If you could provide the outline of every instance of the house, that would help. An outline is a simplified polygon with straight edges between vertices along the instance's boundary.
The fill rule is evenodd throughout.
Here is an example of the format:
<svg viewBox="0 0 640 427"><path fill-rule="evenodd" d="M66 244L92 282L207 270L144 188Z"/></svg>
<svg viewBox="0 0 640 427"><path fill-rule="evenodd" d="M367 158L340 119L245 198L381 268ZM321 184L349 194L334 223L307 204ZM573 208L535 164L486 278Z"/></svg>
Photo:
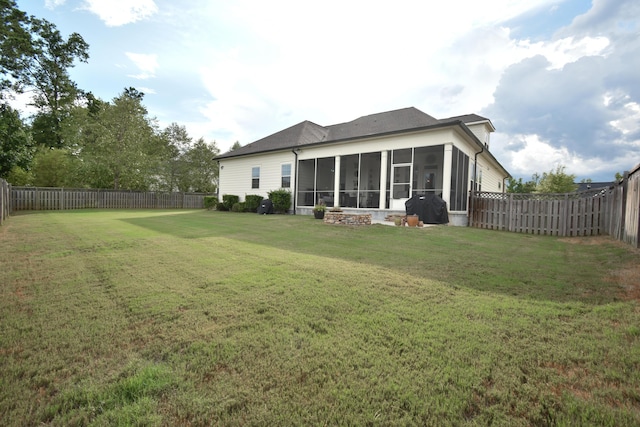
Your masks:
<svg viewBox="0 0 640 427"><path fill-rule="evenodd" d="M240 196L241 201L246 194L259 194L266 197L268 192L280 188L289 189L292 193L292 212L299 214L310 214L313 206L322 200L329 206L339 206L345 211L372 213L373 219L382 219L389 213L405 211L405 203L412 195L432 193L442 197L447 203L450 223L454 225L467 225L468 193L473 188L484 191L503 192L505 179L511 176L490 152L490 134L496 130L489 119L473 114L441 119L437 119L415 108L411 107L361 117L349 122L326 126L305 121L215 158L219 163L219 195L232 194Z"/></svg>

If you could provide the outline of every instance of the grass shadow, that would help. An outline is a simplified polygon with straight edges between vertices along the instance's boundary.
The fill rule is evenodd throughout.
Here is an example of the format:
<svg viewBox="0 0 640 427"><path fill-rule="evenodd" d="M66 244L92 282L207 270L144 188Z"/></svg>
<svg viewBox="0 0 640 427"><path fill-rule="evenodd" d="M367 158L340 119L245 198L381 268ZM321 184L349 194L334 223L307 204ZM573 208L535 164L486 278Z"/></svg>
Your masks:
<svg viewBox="0 0 640 427"><path fill-rule="evenodd" d="M367 264L393 270L419 278L429 278L457 287L518 297L561 302L578 301L588 304L604 304L620 300L619 286L609 279L611 272L634 258L633 252L604 238L600 245L575 245L553 236L537 236L460 227L437 226L426 229L413 229L380 225L361 227L329 226L309 216L262 215L199 211L176 215L159 215L121 219L129 224L182 239L226 238L283 250Z"/></svg>

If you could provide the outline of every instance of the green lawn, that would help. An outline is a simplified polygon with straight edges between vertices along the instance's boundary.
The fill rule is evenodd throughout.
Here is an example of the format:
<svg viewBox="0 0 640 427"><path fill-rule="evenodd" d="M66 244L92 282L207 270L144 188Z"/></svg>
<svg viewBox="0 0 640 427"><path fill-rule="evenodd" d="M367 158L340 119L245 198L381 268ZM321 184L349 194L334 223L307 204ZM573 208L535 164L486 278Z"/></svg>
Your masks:
<svg viewBox="0 0 640 427"><path fill-rule="evenodd" d="M443 226L420 229L381 226L354 228L325 225L309 216L257 215L202 211L101 211L85 210L14 215L0 229L0 419L5 426L40 425L437 425L640 425L640 253L608 238L564 239Z"/></svg>

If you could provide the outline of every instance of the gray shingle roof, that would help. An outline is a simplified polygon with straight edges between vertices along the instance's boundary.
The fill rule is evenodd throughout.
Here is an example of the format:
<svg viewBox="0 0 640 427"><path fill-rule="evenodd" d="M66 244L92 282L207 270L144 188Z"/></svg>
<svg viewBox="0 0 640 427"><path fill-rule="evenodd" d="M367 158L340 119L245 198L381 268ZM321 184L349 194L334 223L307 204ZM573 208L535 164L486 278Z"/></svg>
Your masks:
<svg viewBox="0 0 640 427"><path fill-rule="evenodd" d="M300 123L261 139L224 154L215 158L235 157L242 155L259 153L261 152L288 149L292 149L295 147L315 143L324 140L328 132L326 128L309 121L304 121Z"/></svg>
<svg viewBox="0 0 640 427"><path fill-rule="evenodd" d="M404 131L432 126L436 127L450 124L469 123L489 120L474 114L439 120L413 107L401 109L364 116L352 121L324 127L309 121L305 121L256 141L240 148L220 155L215 159L220 159L237 156L289 149L304 145L352 139L369 136Z"/></svg>
<svg viewBox="0 0 640 427"><path fill-rule="evenodd" d="M327 127L329 131L328 140L340 140L373 135L428 126L438 124L438 120L427 114L413 107L364 116L349 122L333 125Z"/></svg>
<svg viewBox="0 0 640 427"><path fill-rule="evenodd" d="M440 120L440 122L455 121L459 120L468 125L468 124L482 122L488 122L493 130L495 130L494 126L489 119L479 115L475 114L465 114L467 115L456 116L445 119Z"/></svg>

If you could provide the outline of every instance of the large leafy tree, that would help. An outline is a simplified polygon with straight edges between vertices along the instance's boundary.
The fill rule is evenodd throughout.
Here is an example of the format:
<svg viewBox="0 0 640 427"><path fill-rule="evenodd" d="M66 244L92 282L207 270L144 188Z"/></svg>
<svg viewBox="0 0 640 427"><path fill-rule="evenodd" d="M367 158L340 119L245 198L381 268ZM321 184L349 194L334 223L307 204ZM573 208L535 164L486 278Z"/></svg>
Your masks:
<svg viewBox="0 0 640 427"><path fill-rule="evenodd" d="M0 177L7 178L10 172L15 168L19 168L27 171L33 155L33 149L27 127L23 123L18 112L5 104L0 104Z"/></svg>
<svg viewBox="0 0 640 427"><path fill-rule="evenodd" d="M88 45L79 34L73 33L65 40L53 24L47 21L31 18L32 38L32 56L24 62L24 66L21 72L23 83L34 89L33 105L37 107L39 111L34 120L34 139L41 145L60 148L64 146L62 123L69 113L80 92L75 83L70 79L69 69L73 67L76 61L87 62L89 56L88 51Z"/></svg>
<svg viewBox="0 0 640 427"><path fill-rule="evenodd" d="M147 116L147 111L142 102L144 94L130 87L110 103L102 103L91 124L87 126L86 137L80 155L86 168L89 184L94 187L120 189L147 190L153 185L163 154L161 139L157 134L155 122Z"/></svg>
<svg viewBox="0 0 640 427"><path fill-rule="evenodd" d="M20 80L23 64L32 53L31 37L29 27L29 17L22 11L18 9L14 0L0 0L0 98L4 99L7 90L11 89L15 91L20 89Z"/></svg>
<svg viewBox="0 0 640 427"><path fill-rule="evenodd" d="M165 154L163 163L160 169L161 181L158 186L165 191L175 191L182 176L188 172L185 166L183 157L190 148L192 139L188 134L185 126L181 126L176 123L173 123L163 130L161 136L165 149Z"/></svg>
<svg viewBox="0 0 640 427"><path fill-rule="evenodd" d="M66 40L52 22L27 15L18 9L14 0L0 0L0 78L3 100L11 91L19 93L28 88L33 92L32 104L38 109L33 125L34 130L33 137L41 145L61 148L64 144L61 129L63 121L80 93L76 85L69 76L69 70L78 61L87 63L89 46L78 33L72 33Z"/></svg>
<svg viewBox="0 0 640 427"><path fill-rule="evenodd" d="M207 144L202 137L195 142L195 144L182 156L185 173L182 174L178 183L179 190L185 192L198 192L211 193L215 192L218 184L218 164L212 160L221 152L216 145L215 141L211 144Z"/></svg>
<svg viewBox="0 0 640 427"><path fill-rule="evenodd" d="M77 160L68 149L53 149L41 147L35 157L31 171L33 178L32 184L39 187L74 187L78 186L75 180L77 165Z"/></svg>

